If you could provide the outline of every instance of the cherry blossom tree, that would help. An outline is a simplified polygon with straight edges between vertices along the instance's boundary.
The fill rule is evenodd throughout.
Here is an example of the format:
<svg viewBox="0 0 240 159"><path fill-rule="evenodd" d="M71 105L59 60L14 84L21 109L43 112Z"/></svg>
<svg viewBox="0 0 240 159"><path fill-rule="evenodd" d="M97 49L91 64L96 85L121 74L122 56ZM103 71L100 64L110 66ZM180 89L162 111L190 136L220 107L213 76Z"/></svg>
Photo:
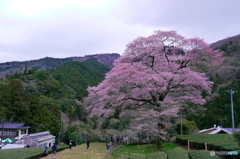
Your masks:
<svg viewBox="0 0 240 159"><path fill-rule="evenodd" d="M129 116L133 115L130 126L139 131L143 129L151 129L158 132L162 137L165 127L168 125L169 117L176 114L181 106L193 103L200 106L206 102L201 93L204 91L211 93L211 87L213 83L202 73L192 71L188 64L197 60L203 60L208 61L209 65L215 66L221 63L221 54L210 49L206 43L202 39L196 38L186 38L178 34L174 31L155 31L154 34L148 37L139 37L128 44L126 49L121 57L115 60L113 69L106 74L105 80L95 87L88 87L89 95L86 99L87 104L92 116L96 116L105 118L113 115L116 109L122 110L121 116ZM139 114L137 118L136 114Z"/></svg>

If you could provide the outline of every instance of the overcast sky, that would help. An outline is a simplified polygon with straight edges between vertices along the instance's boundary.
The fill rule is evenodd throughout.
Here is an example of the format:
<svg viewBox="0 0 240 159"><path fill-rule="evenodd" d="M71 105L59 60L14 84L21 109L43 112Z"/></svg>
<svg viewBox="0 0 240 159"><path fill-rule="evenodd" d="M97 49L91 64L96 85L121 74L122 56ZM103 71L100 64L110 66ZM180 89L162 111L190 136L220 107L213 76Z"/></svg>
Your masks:
<svg viewBox="0 0 240 159"><path fill-rule="evenodd" d="M180 34L186 37L199 37L203 39L208 43L212 43L222 39L240 34L240 0L0 0L0 63L14 61L21 61L38 59L46 57L63 58L74 56L83 56L92 54L107 53L117 53L122 54L125 48L126 44L140 36L149 36L156 30L162 30L164 31L175 30Z"/></svg>

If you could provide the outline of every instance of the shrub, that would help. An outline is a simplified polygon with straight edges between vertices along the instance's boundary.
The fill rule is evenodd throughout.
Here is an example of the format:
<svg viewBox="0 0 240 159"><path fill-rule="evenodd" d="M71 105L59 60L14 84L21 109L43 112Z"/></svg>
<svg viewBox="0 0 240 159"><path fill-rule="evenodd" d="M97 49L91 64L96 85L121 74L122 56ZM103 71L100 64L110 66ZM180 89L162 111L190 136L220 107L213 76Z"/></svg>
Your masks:
<svg viewBox="0 0 240 159"><path fill-rule="evenodd" d="M182 120L182 128L183 132L182 133L185 134L190 134L197 130L198 130L196 123L194 121ZM181 121L177 122L175 129L175 131L179 134L181 134L181 125Z"/></svg>

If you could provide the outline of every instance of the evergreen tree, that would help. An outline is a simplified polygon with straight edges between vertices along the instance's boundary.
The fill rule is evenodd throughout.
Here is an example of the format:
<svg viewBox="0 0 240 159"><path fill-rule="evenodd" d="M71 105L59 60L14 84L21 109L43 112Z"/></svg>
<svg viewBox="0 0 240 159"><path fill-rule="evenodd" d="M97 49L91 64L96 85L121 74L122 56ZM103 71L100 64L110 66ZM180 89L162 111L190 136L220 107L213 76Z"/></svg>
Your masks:
<svg viewBox="0 0 240 159"><path fill-rule="evenodd" d="M12 79L6 87L4 93L3 91L2 98L5 100L1 102L4 104L2 105L6 108L4 110L6 118L9 120L14 120L12 121L21 122L28 123L28 121L32 119L28 118L32 116L31 115L29 107L29 103L25 95L21 81L17 79Z"/></svg>

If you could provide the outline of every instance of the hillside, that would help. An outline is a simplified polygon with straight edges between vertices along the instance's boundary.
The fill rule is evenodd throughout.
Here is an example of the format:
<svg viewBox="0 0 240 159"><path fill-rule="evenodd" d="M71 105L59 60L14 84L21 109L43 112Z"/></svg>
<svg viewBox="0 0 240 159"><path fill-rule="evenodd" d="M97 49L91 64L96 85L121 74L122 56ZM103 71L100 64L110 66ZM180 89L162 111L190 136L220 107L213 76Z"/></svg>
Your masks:
<svg viewBox="0 0 240 159"><path fill-rule="evenodd" d="M220 50L224 58L222 65L216 68L207 68L206 72L208 76L214 83L212 91L212 96L206 96L207 102L204 106L206 111L199 111L194 114L186 111L185 113L188 120L193 120L196 122L199 129L204 129L213 127L213 125L218 125L227 128L232 127L231 108L230 103L230 94L225 91L232 89L236 91L240 92L240 35L229 37L230 38L223 39L211 44L210 47L215 50ZM235 123L235 127L240 127L240 111L239 107L240 103L240 93L236 93L233 95Z"/></svg>
<svg viewBox="0 0 240 159"><path fill-rule="evenodd" d="M217 42L211 44L210 47L215 50L219 50L218 49L224 52L224 56L231 56L238 52L239 54L240 48L240 35L236 35L236 36L231 37L217 41Z"/></svg>
<svg viewBox="0 0 240 159"><path fill-rule="evenodd" d="M99 84L99 82L103 80L106 72L108 72L110 69L101 63L100 63L95 59L88 59L88 60L81 62L79 62L75 61L66 63L54 70L50 71L50 75L51 73L57 81L58 80L62 85L66 85L74 90L75 97L77 97L80 101L82 98L87 96L87 90L86 90L88 86L95 86Z"/></svg>
<svg viewBox="0 0 240 159"><path fill-rule="evenodd" d="M81 103L82 98L87 96L87 87L96 85L104 79L105 75L110 69L95 59L88 59L82 62L74 61L68 62L60 66L56 69L45 71L30 70L26 72L7 76L7 78L0 80L0 111L0 119L12 120L14 122L22 122L31 127L30 133L41 131L49 130L52 134L57 135L58 132L63 131L65 132L69 124L75 121L81 121L83 124L87 119L87 112Z"/></svg>
<svg viewBox="0 0 240 159"><path fill-rule="evenodd" d="M96 60L111 69L113 66L113 61L119 57L121 55L114 53L112 54L101 54L89 55L82 57L76 57L58 58L47 57L37 60L33 60L20 62L16 61L12 62L0 63L0 78L4 78L7 75L11 75L17 73L22 73L27 70L31 69L38 70L42 70L44 71L54 69L68 62L73 61L77 61L81 62L91 58L97 59Z"/></svg>

